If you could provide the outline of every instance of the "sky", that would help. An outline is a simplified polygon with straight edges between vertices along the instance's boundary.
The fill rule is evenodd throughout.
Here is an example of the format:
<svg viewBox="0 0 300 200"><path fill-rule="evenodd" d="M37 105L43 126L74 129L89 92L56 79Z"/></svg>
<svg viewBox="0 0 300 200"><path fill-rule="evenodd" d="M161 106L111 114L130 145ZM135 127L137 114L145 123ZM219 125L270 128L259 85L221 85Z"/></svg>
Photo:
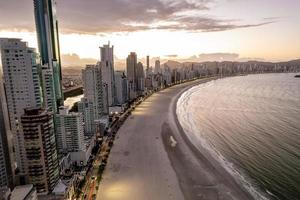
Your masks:
<svg viewBox="0 0 300 200"><path fill-rule="evenodd" d="M109 41L115 46L115 56L120 59L125 59L130 52L135 51L140 58L148 55L164 59L202 61L207 60L254 60L279 61L296 59L300 58L300 0L167 0L57 0L57 15L59 23L61 53L65 65L71 65L75 63L82 64L95 61L100 57L99 47ZM29 43L30 47L37 47L32 0L0 0L0 37L10 37L21 38Z"/></svg>

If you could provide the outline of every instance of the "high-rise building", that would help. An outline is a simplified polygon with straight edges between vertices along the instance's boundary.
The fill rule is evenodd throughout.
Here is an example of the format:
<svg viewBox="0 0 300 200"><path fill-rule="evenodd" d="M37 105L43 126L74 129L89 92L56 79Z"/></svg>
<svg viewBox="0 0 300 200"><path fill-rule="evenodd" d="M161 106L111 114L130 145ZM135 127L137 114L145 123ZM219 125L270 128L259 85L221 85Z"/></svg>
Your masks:
<svg viewBox="0 0 300 200"><path fill-rule="evenodd" d="M102 89L103 93L102 93L103 109L103 115L108 115L109 113L109 91L108 84L104 83L102 83Z"/></svg>
<svg viewBox="0 0 300 200"><path fill-rule="evenodd" d="M69 112L68 108L66 107L61 107L58 114L55 115L56 133L57 148L59 155L63 155L70 152L74 152L82 150L85 150L84 138L83 117L81 113L75 113Z"/></svg>
<svg viewBox="0 0 300 200"><path fill-rule="evenodd" d="M0 188L7 186L11 188L12 188L14 182L13 177L14 179L14 170L13 163L14 165L13 152L13 148L12 133L10 129L9 120L6 101L6 97L3 83L2 78L3 77L1 63L0 61Z"/></svg>
<svg viewBox="0 0 300 200"><path fill-rule="evenodd" d="M4 78L3 82L4 82L7 104L9 116L9 120L14 140L15 157L20 174L24 174L26 169L26 164L27 160L24 154L24 140L20 122L21 115L24 114L24 108L42 106L39 70L38 56L34 49L27 47L27 43L23 42L19 39L0 39L1 56Z"/></svg>
<svg viewBox="0 0 300 200"><path fill-rule="evenodd" d="M148 55L146 59L147 64L147 68L145 69L149 70L150 66L150 57Z"/></svg>
<svg viewBox="0 0 300 200"><path fill-rule="evenodd" d="M163 84L164 86L169 85L172 83L172 75L170 67L166 64L164 64L163 73L162 72L163 76Z"/></svg>
<svg viewBox="0 0 300 200"><path fill-rule="evenodd" d="M117 104L120 105L125 104L128 99L128 87L127 78L124 71L116 71L115 74L116 92L117 100Z"/></svg>
<svg viewBox="0 0 300 200"><path fill-rule="evenodd" d="M154 74L156 74L161 73L160 62L161 61L157 60L155 62Z"/></svg>
<svg viewBox="0 0 300 200"><path fill-rule="evenodd" d="M43 109L37 108L33 108L29 109L25 109L25 113L22 115L21 120L24 136L24 140L26 156L27 168L28 183L33 184L39 194L47 194L51 192L55 186L59 178L58 158L57 156L56 143L54 131L53 120L53 114Z"/></svg>
<svg viewBox="0 0 300 200"><path fill-rule="evenodd" d="M108 90L105 88L103 88L102 78L101 71L100 67L93 65L87 65L85 69L82 70L82 77L83 83L84 97L88 100L92 102L94 107L94 119L99 119L105 114L104 101L108 99L103 97L105 92L102 90ZM107 108L107 102L105 105L106 105Z"/></svg>
<svg viewBox="0 0 300 200"><path fill-rule="evenodd" d="M150 58L148 55L146 58L146 76L147 78L150 74Z"/></svg>
<svg viewBox="0 0 300 200"><path fill-rule="evenodd" d="M55 92L53 78L53 73L52 69L47 68L44 66L43 65L41 72L42 86L43 102L43 106L49 110L50 111L55 113L57 110L57 103L55 98L52 98L55 96Z"/></svg>
<svg viewBox="0 0 300 200"><path fill-rule="evenodd" d="M52 79L53 84L54 90L55 96L50 96L47 98L55 98L54 101L57 105L56 108L59 108L59 106L63 105L63 95L61 81L62 81L61 66L60 52L59 41L58 27L58 23L56 15L56 0L33 0L34 4L35 21L36 25L38 44L39 49L41 58L41 62L42 66L51 70L53 78Z"/></svg>
<svg viewBox="0 0 300 200"><path fill-rule="evenodd" d="M139 94L143 94L142 93L144 90L145 81L145 77L143 65L140 61L137 65L136 74L137 86L137 90Z"/></svg>
<svg viewBox="0 0 300 200"><path fill-rule="evenodd" d="M127 72L128 86L129 94L129 98L132 99L136 97L137 85L137 75L136 77L137 71L137 57L136 53L132 52L131 52L129 56L127 58L126 66Z"/></svg>
<svg viewBox="0 0 300 200"><path fill-rule="evenodd" d="M94 135L96 130L95 127L94 109L93 102L89 100L86 98L82 98L80 102L78 102L78 111L80 114L81 112L83 116L84 126L84 131L85 135L90 136Z"/></svg>
<svg viewBox="0 0 300 200"><path fill-rule="evenodd" d="M108 44L103 46L104 47L100 47L101 57L101 62L97 64L101 66L102 78L102 82L107 85L108 97L108 104L109 106L113 106L116 100L115 82L114 71L114 47L109 45L111 44L109 42Z"/></svg>

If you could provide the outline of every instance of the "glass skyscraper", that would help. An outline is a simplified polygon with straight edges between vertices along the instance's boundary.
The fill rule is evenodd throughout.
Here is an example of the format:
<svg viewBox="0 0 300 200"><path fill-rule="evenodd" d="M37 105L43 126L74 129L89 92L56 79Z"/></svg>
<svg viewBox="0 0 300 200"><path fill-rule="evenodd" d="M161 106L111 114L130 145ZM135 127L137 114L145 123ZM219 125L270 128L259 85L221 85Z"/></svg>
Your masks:
<svg viewBox="0 0 300 200"><path fill-rule="evenodd" d="M60 53L59 41L58 26L58 22L56 16L56 0L34 0L34 4L35 20L37 33L38 43L41 59L41 63L44 69L52 70L53 76L53 84L55 95L55 101L57 105L56 108L58 109L63 103L63 95L61 82L62 82L61 64Z"/></svg>

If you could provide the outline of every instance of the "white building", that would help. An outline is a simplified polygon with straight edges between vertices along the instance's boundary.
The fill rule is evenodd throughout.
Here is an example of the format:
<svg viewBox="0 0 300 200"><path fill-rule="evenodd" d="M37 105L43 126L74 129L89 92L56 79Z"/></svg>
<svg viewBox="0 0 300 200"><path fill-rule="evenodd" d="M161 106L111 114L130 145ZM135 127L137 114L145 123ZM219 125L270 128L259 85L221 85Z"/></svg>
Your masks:
<svg viewBox="0 0 300 200"><path fill-rule="evenodd" d="M120 105L125 104L128 99L128 87L127 78L124 71L117 71L115 72L115 76L116 94L117 104Z"/></svg>
<svg viewBox="0 0 300 200"><path fill-rule="evenodd" d="M24 140L20 122L21 115L24 114L24 108L33 107L40 107L42 103L41 100L41 95L39 73L39 65L37 61L38 57L34 49L27 47L27 43L23 42L19 39L12 39L2 38L0 41L1 54L0 55L2 63L4 78L3 83L4 81L10 124L14 139L15 158L17 162L18 169L20 170L20 174L24 174L26 170L26 164L27 160L24 151Z"/></svg>
<svg viewBox="0 0 300 200"><path fill-rule="evenodd" d="M56 133L57 147L58 151L61 156L70 155L70 159L72 163L76 163L79 167L80 166L86 165L89 158L91 154L91 149L93 148L94 144L95 137L87 137L88 139L84 136L83 116L82 113L70 113L67 107L61 107L59 114L55 115Z"/></svg>
<svg viewBox="0 0 300 200"><path fill-rule="evenodd" d="M83 150L84 151L85 150L84 139L83 117L81 113L70 113L68 108L66 107L61 107L58 114L55 115L56 133L56 137L58 153L61 154L65 154L71 152L75 152Z"/></svg>
<svg viewBox="0 0 300 200"><path fill-rule="evenodd" d="M161 61L157 60L155 62L154 74L156 74L161 73L160 62Z"/></svg>
<svg viewBox="0 0 300 200"><path fill-rule="evenodd" d="M101 70L100 68L94 65L87 65L85 69L82 70L82 77L83 83L84 97L88 100L92 102L94 107L94 119L99 119L103 115L105 111L104 105L104 101L107 98L103 98L104 94L103 89L102 79Z"/></svg>
<svg viewBox="0 0 300 200"><path fill-rule="evenodd" d="M107 45L102 46L104 47L100 47L101 58L101 62L97 64L100 66L101 66L102 78L102 82L107 85L108 97L108 106L112 106L115 104L116 98L115 84L114 69L114 52L113 54L114 47L109 44Z"/></svg>
<svg viewBox="0 0 300 200"><path fill-rule="evenodd" d="M78 112L81 113L82 113L83 117L84 127L84 131L85 135L90 136L92 136L94 133L95 135L95 124L94 119L95 121L94 114L94 109L93 102L89 100L86 98L82 98L80 102L78 102Z"/></svg>

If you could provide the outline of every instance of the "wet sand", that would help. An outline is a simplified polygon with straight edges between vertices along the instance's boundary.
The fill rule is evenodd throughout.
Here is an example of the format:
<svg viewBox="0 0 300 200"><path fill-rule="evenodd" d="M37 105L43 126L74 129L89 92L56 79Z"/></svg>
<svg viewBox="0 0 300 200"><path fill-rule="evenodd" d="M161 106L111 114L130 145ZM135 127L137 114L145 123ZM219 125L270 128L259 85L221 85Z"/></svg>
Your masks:
<svg viewBox="0 0 300 200"><path fill-rule="evenodd" d="M193 146L184 133L177 120L176 113L176 103L181 94L192 86L209 81L205 79L177 85L154 94L138 106L132 114L126 121L120 129L117 135L116 140L109 156L108 163L101 182L97 197L97 199L106 200L113 200L118 199L127 200L142 200L146 199L153 200L184 199L205 199L209 200L226 199L241 199L243 200L252 199L250 195L241 188L230 175L222 168L218 162L207 153L205 149L200 149Z"/></svg>

